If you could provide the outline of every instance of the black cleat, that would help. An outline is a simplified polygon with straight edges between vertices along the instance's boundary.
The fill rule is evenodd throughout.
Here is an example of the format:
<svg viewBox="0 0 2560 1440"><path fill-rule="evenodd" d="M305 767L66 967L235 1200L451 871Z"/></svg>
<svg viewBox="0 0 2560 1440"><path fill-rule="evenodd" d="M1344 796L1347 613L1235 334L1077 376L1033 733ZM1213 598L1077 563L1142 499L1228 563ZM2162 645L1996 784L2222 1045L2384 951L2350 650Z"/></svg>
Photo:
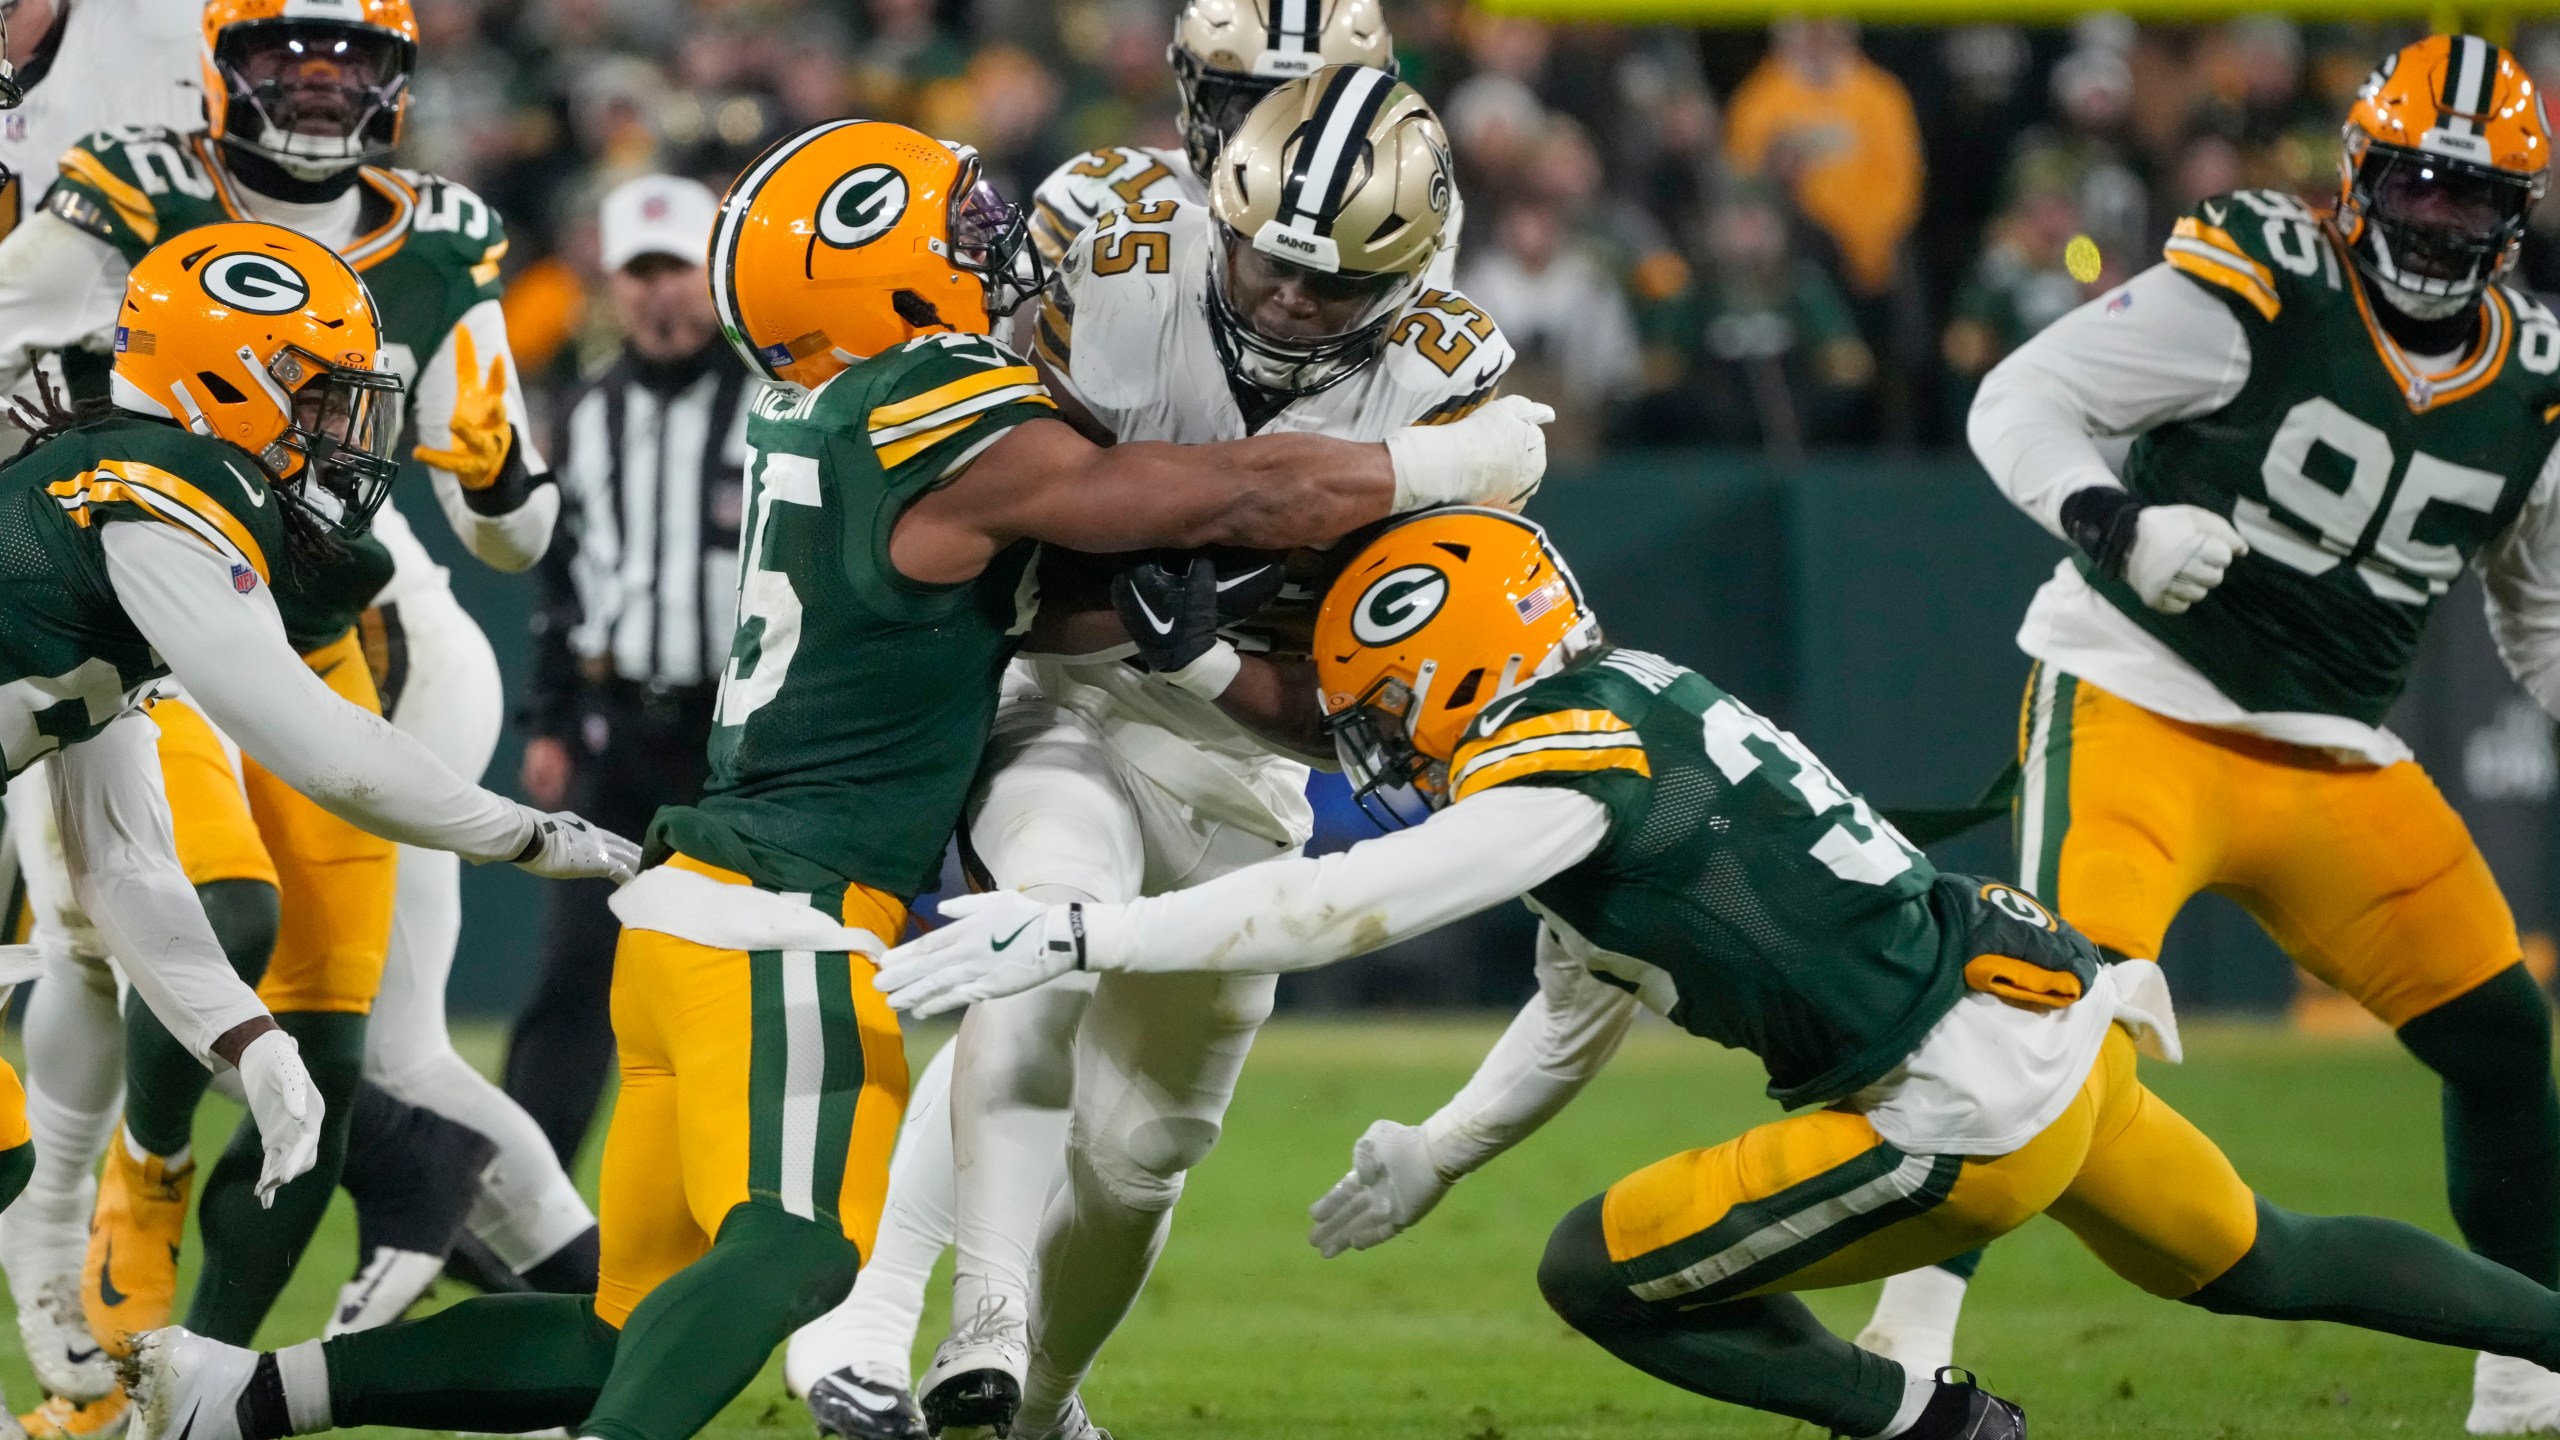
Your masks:
<svg viewBox="0 0 2560 1440"><path fill-rule="evenodd" d="M1952 1367L1940 1370L1935 1378L1940 1387L1939 1395L1924 1414L1923 1423L1910 1433L1916 1440L1924 1434L1951 1440L2024 1440L2026 1429L2024 1412L2021 1406L1983 1391L1973 1373ZM1928 1430L1926 1421L1937 1413L1941 1403L1960 1401L1964 1407L1960 1415L1950 1416L1954 1426L1944 1430Z"/></svg>
<svg viewBox="0 0 2560 1440"><path fill-rule="evenodd" d="M932 1435L957 1440L1000 1440L1008 1435L1022 1399L1019 1380L1002 1369L988 1368L953 1373L940 1381L923 1398L923 1413Z"/></svg>
<svg viewBox="0 0 2560 1440"><path fill-rule="evenodd" d="M904 1387L871 1382L847 1366L823 1377L812 1385L805 1401L820 1435L838 1440L926 1440L930 1432L915 1399Z"/></svg>

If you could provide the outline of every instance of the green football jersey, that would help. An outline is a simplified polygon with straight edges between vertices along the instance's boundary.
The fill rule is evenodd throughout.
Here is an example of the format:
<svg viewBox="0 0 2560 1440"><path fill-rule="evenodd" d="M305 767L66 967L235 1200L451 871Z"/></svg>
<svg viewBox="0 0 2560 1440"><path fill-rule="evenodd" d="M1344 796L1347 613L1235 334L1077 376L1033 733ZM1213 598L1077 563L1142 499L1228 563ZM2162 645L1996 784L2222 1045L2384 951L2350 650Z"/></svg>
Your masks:
<svg viewBox="0 0 2560 1440"><path fill-rule="evenodd" d="M0 469L0 744L10 776L46 753L95 734L127 707L136 689L167 674L167 667L125 615L109 581L100 532L109 523L152 522L177 526L230 560L235 588L244 593L275 578L270 568L290 566L277 505L259 468L237 448L158 421L119 416L77 427L45 442Z"/></svg>
<svg viewBox="0 0 2560 1440"><path fill-rule="evenodd" d="M1895 1067L1965 992L1967 962L1986 952L2018 956L2044 968L2094 976L2099 953L2068 927L2034 928L1995 907L2005 887L1940 872L1800 742L1700 676L1652 654L1612 647L1485 709L1451 761L1455 804L1500 785L1571 787L1608 807L1610 831L1595 853L1530 892L1530 906L1592 947L1595 974L1632 991L1688 1032L1761 1057L1772 1097L1788 1107L1837 1101Z"/></svg>
<svg viewBox="0 0 2560 1440"><path fill-rule="evenodd" d="M2273 191L2242 191L2205 201L2177 225L2165 259L2228 305L2248 336L2251 370L2238 396L2213 413L2165 424L2138 437L2124 465L2124 483L2142 501L2198 505L2230 518L2252 547L2211 594L2180 616L2153 612L2121 581L2082 570L2111 602L2248 710L2329 713L2376 725L2401 691L2428 614L2474 555L2512 523L2552 453L2560 394L2560 321L2541 303L2506 285L2488 291L2474 347L2444 372L2424 375L2376 323L2371 297L2337 231L2297 199Z"/></svg>
<svg viewBox="0 0 2560 1440"><path fill-rule="evenodd" d="M467 311L502 294L497 271L509 243L497 213L467 188L435 175L363 166L355 182L361 203L356 235L340 252L363 279L377 309L389 364L414 389L419 373ZM150 127L125 127L92 134L65 155L44 204L51 213L114 245L131 263L162 240L202 225L253 217L211 137ZM393 560L379 542L368 537L346 543L341 563L295 576L276 596L296 648L306 650L341 636L392 576ZM65 354L66 372L82 395L103 395L106 376L95 360Z"/></svg>
<svg viewBox="0 0 2560 1440"><path fill-rule="evenodd" d="M1031 366L986 336L942 335L917 340L857 364L810 392L771 388L753 405L737 627L716 703L706 795L697 805L662 809L650 832L653 857L675 849L780 890L809 892L826 905L851 881L906 899L933 886L985 747L1004 666L1036 613L1035 544L1010 545L973 581L928 585L900 576L889 558L891 531L908 506L951 478L1006 431L1056 410Z"/></svg>

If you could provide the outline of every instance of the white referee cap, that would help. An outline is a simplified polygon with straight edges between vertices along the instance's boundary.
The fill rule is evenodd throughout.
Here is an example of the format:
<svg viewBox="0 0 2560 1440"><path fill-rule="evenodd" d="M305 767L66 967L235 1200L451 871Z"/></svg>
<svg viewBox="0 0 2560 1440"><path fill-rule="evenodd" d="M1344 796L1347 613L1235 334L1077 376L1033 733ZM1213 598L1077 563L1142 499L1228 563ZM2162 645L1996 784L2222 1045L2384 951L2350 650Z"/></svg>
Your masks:
<svg viewBox="0 0 2560 1440"><path fill-rule="evenodd" d="M705 262L719 204L717 196L702 183L680 176L653 174L628 180L607 193L599 207L601 259L606 271L616 271L644 255L665 254L699 266Z"/></svg>

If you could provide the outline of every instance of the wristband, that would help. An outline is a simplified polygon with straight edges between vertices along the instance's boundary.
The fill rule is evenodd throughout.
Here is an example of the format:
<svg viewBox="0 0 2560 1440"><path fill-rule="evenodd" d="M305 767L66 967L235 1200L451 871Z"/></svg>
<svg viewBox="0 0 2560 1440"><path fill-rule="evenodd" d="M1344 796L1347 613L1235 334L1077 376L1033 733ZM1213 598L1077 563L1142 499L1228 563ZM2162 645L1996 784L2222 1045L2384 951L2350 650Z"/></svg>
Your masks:
<svg viewBox="0 0 2560 1440"><path fill-rule="evenodd" d="M2120 579L2134 542L2144 504L2122 488L2110 485L2092 485L2073 493L2062 502L2059 515L2064 533L2091 561L2100 574Z"/></svg>
<svg viewBox="0 0 2560 1440"><path fill-rule="evenodd" d="M1213 702L1232 685L1242 669L1240 654L1233 644L1221 639L1181 669L1161 673L1160 677L1164 682Z"/></svg>

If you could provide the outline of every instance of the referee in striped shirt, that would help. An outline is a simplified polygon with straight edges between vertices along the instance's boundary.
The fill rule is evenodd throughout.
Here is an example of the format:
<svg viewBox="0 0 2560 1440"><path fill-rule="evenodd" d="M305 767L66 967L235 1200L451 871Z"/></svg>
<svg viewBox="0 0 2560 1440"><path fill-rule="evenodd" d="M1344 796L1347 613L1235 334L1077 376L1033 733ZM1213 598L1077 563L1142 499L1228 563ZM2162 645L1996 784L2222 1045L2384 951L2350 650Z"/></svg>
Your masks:
<svg viewBox="0 0 2560 1440"><path fill-rule="evenodd" d="M558 535L542 564L543 600L534 618L534 674L521 783L527 796L550 807L574 801L598 825L639 836L660 806L699 798L716 684L731 644L748 405L758 387L719 334L702 263L717 209L714 193L691 179L652 174L621 184L602 200L599 235L612 305L626 339L613 363L565 397L554 465L565 500ZM542 978L510 1041L504 1088L539 1122L566 1164L575 1161L615 1054L607 1003L618 924L607 907L607 885L551 886Z"/></svg>

